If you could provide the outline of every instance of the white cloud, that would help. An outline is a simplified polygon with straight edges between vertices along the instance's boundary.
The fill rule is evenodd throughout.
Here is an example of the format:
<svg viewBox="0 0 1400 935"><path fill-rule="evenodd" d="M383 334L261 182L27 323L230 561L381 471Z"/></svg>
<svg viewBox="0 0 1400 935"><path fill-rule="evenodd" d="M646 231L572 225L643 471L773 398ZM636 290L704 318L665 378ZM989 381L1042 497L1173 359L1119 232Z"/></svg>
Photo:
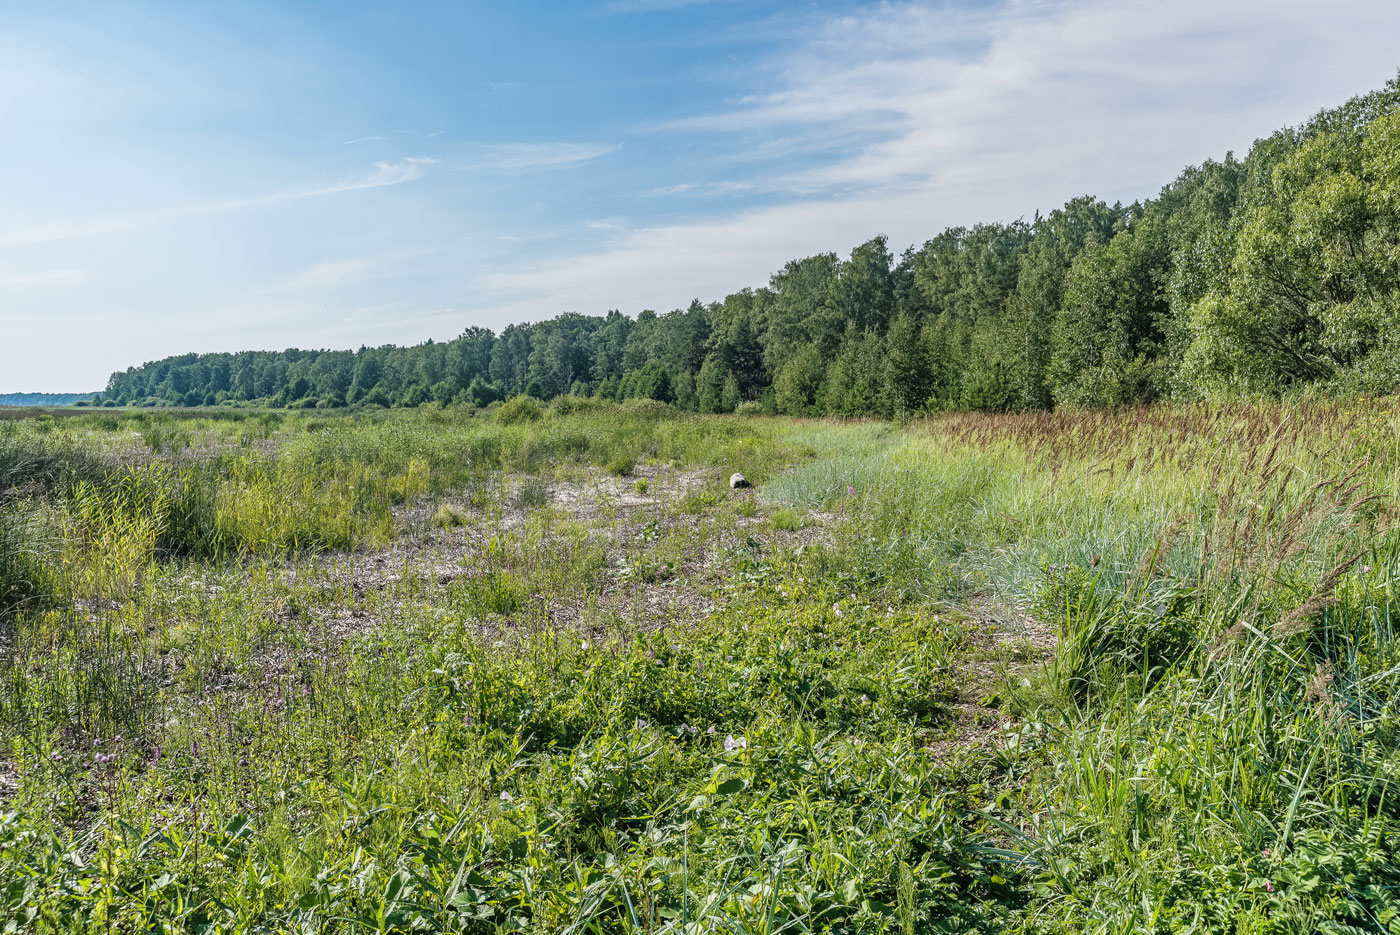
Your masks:
<svg viewBox="0 0 1400 935"><path fill-rule="evenodd" d="M467 148L464 168L475 170L518 171L571 168L578 167L615 153L621 149L621 144L597 144L560 142L533 144L486 144Z"/></svg>
<svg viewBox="0 0 1400 935"><path fill-rule="evenodd" d="M372 275L381 265L377 260L366 258L350 258L333 260L323 260L277 282L262 292L278 292L320 290L362 280Z"/></svg>
<svg viewBox="0 0 1400 935"><path fill-rule="evenodd" d="M8 273L0 270L0 289L28 289L67 285L84 281L91 276L87 270L69 269L55 269L44 271L25 273Z"/></svg>
<svg viewBox="0 0 1400 935"><path fill-rule="evenodd" d="M363 190L403 184L422 178L427 167L437 161L427 157L408 157L394 162L376 162L372 172L320 187L286 190L269 194L170 207L127 216L72 223L51 222L42 226L0 235L0 248L23 246L113 233L176 219Z"/></svg>
<svg viewBox="0 0 1400 935"><path fill-rule="evenodd" d="M705 198L755 190L756 185L751 182L727 181L702 183L684 183L650 189L645 194L649 197L675 197L680 196Z"/></svg>
<svg viewBox="0 0 1400 935"><path fill-rule="evenodd" d="M1087 192L1111 199L1149 197L1187 165L1247 148L1255 138L1386 82L1400 63L1392 37L1400 33L1400 5L1376 2L1322 6L1307 0L1181 0L1173 3L1078 0L1056 4L1016 0L996 6L956 7L926 3L881 4L856 15L829 19L807 34L803 45L768 64L777 81L737 100L728 109L673 122L658 132L734 139L743 157L788 156L791 166L773 159L761 189L805 194L784 204L743 210L693 223L650 226L609 236L584 255L494 272L484 281L512 316L542 317L566 308L584 311L680 306L696 295L712 299L746 285L759 285L789 258L827 250L845 250L882 232L898 247L930 237L946 226L1029 216ZM694 195L700 186L687 182L652 190L656 196Z"/></svg>

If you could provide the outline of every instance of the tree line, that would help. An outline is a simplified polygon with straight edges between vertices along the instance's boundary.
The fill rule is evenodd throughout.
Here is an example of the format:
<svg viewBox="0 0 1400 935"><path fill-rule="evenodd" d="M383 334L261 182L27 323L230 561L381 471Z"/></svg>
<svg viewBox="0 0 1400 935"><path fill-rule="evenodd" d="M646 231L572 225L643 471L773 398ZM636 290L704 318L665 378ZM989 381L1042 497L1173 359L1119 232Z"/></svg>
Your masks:
<svg viewBox="0 0 1400 935"><path fill-rule="evenodd" d="M844 259L830 252L790 261L763 286L662 314L562 314L551 320L510 325L498 334L473 326L452 341L340 351L297 350L183 355L116 372L95 402L105 405L417 406L427 402L483 404L522 393L545 400L564 394L660 400L700 412L730 412L744 404L777 413L898 416L935 408L1004 411L1307 392L1390 392L1400 384L1400 88L1400 79L1256 142L1243 160L1233 155L1186 169L1155 198L1125 206L1083 196L1034 219L951 228L895 258L883 236L859 245Z"/></svg>

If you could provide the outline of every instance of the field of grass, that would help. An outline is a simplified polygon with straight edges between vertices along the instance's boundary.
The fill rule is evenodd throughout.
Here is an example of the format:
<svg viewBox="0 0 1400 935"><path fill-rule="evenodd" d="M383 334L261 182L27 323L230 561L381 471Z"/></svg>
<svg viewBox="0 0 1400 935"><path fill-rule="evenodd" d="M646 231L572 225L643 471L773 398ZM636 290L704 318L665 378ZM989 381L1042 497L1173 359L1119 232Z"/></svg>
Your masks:
<svg viewBox="0 0 1400 935"><path fill-rule="evenodd" d="M130 413L0 420L0 926L34 932L1003 932L1400 932L1400 854L1389 822L1400 812L1400 646L1395 637L1400 416L1384 401L997 416L949 415L908 426L685 415L661 406L561 402L549 407L518 401L485 413L439 408L342 416L233 413L218 419ZM743 471L756 489L729 491L730 472Z"/></svg>

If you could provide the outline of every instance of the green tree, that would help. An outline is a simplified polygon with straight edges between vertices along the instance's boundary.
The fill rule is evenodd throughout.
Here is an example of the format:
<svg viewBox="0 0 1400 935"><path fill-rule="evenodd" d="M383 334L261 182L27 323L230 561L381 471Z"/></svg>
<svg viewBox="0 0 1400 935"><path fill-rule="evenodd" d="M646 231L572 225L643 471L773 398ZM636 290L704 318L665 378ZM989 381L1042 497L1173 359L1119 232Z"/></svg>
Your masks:
<svg viewBox="0 0 1400 935"><path fill-rule="evenodd" d="M780 370L774 385L776 406L780 413L788 415L807 415L815 413L817 399L821 386L824 368L821 350L816 344L808 344L799 349Z"/></svg>
<svg viewBox="0 0 1400 935"><path fill-rule="evenodd" d="M911 315L902 314L893 321L886 342L886 371L885 380L896 407L896 414L902 419L907 419L928 400L931 387L931 369L926 348L921 333Z"/></svg>

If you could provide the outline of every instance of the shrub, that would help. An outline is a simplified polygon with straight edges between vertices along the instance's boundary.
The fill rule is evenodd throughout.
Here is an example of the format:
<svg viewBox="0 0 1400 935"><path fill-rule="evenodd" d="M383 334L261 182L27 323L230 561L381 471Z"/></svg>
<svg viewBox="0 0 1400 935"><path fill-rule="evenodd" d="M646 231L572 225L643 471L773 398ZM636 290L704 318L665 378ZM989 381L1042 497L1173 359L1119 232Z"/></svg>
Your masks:
<svg viewBox="0 0 1400 935"><path fill-rule="evenodd" d="M734 410L734 414L742 416L758 416L764 414L763 406L758 401L746 401L738 404Z"/></svg>
<svg viewBox="0 0 1400 935"><path fill-rule="evenodd" d="M609 408L609 403L605 400L592 397L573 395L568 395L555 398L550 405L550 411L558 415L568 415L578 413L590 413Z"/></svg>
<svg viewBox="0 0 1400 935"><path fill-rule="evenodd" d="M526 395L518 395L503 403L495 412L494 420L503 425L511 425L538 421L543 418L544 410L539 401Z"/></svg>
<svg viewBox="0 0 1400 935"><path fill-rule="evenodd" d="M619 477L631 476L635 468L635 459L625 456L616 456L609 461L607 465L607 470L612 474Z"/></svg>

